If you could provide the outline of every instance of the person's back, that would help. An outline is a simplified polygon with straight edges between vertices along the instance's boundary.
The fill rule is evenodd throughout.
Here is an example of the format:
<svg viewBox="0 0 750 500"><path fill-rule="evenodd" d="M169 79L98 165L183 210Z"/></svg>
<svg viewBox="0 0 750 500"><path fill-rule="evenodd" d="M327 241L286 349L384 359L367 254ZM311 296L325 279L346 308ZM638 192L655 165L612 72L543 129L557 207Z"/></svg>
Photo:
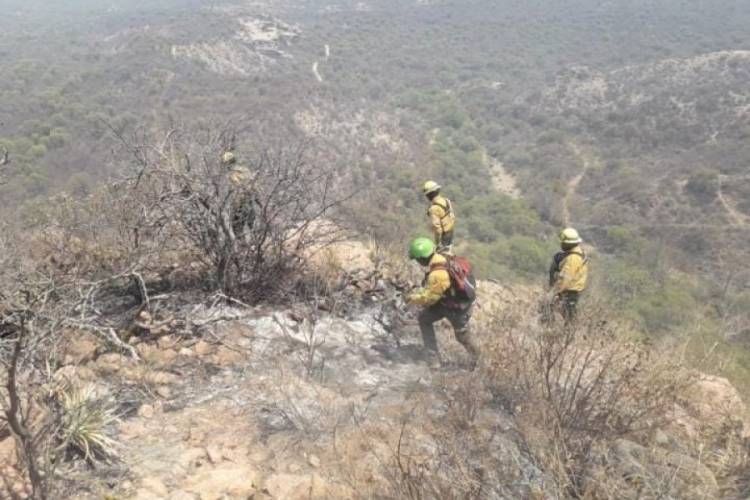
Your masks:
<svg viewBox="0 0 750 500"><path fill-rule="evenodd" d="M561 251L554 256L550 269L550 280L549 284L556 301L561 305L563 314L568 322L573 320L577 313L577 306L580 295L586 289L588 278L588 259L581 245L582 240L574 228L566 228L560 233Z"/></svg>
<svg viewBox="0 0 750 500"><path fill-rule="evenodd" d="M470 357L472 366L475 366L479 353L478 348L471 336L469 325L474 299L466 300L457 294L457 284L451 277L455 275L455 268L451 267L452 259L461 259L439 254L435 245L429 238L418 238L411 243L409 255L427 269L422 288L406 298L409 304L422 307L418 319L426 353L432 364L440 364L440 359L434 325L438 321L446 319L451 323L457 341L463 345ZM469 276L469 280L474 287L473 276Z"/></svg>

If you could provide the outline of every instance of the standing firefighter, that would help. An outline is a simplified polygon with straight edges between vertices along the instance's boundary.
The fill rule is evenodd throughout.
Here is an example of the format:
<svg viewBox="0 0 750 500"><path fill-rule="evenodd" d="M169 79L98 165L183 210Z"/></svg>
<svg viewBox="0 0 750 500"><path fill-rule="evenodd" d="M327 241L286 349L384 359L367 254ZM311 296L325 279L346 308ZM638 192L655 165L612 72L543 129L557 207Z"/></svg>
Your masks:
<svg viewBox="0 0 750 500"><path fill-rule="evenodd" d="M236 238L241 239L252 229L255 217L255 197L253 193L251 175L248 169L237 165L236 157L232 151L223 152L221 159L223 164L228 170L228 178L230 182L231 189L234 193L231 208L231 224L232 230Z"/></svg>
<svg viewBox="0 0 750 500"><path fill-rule="evenodd" d="M455 221L455 215L451 201L440 194L441 186L433 181L427 181L423 187L424 194L430 202L428 213L435 243L441 252L450 252L452 246Z"/></svg>
<svg viewBox="0 0 750 500"><path fill-rule="evenodd" d="M421 237L414 240L410 245L409 256L427 269L422 289L408 296L407 303L422 307L418 320L425 348L429 357L430 366L440 365L440 359L434 325L434 323L446 318L453 327L457 341L463 345L471 358L472 370L476 363L479 351L471 336L469 326L472 307L476 296L475 289L476 285L469 262L465 258L442 255L437 253L435 244L428 238Z"/></svg>
<svg viewBox="0 0 750 500"><path fill-rule="evenodd" d="M582 240L576 230L572 228L566 228L560 234L561 251L554 256L549 273L549 284L556 305L560 307L566 322L569 323L575 319L577 312L577 304L581 293L585 290L588 276L588 259L581 246Z"/></svg>

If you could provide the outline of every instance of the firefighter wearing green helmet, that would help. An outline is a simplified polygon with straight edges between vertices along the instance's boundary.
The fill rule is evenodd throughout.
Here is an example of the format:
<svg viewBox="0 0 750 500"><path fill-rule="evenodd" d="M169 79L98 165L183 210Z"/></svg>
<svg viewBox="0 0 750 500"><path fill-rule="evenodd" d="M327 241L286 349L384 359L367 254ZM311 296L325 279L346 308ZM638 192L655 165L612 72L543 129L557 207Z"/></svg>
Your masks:
<svg viewBox="0 0 750 500"><path fill-rule="evenodd" d="M476 364L479 351L472 338L469 326L474 299L461 294L457 287L450 259L468 262L461 258L441 255L431 238L421 237L412 241L409 250L409 257L427 269L421 289L407 297L407 304L421 307L418 320L428 360L429 366L440 366L440 359L434 325L434 323L446 318L454 329L456 340L463 345L471 359L472 369ZM473 276L467 276L472 292L475 285Z"/></svg>
<svg viewBox="0 0 750 500"><path fill-rule="evenodd" d="M440 194L441 186L437 183L433 181L426 181L423 187L423 192L430 203L428 214L435 244L437 245L440 251L446 252L450 252L452 247L455 222L455 215L451 201Z"/></svg>
<svg viewBox="0 0 750 500"><path fill-rule="evenodd" d="M578 232L573 228L564 228L559 235L561 250L554 256L549 273L549 284L555 304L559 306L567 324L575 319L580 295L586 288L588 276L588 259L581 245L582 240Z"/></svg>

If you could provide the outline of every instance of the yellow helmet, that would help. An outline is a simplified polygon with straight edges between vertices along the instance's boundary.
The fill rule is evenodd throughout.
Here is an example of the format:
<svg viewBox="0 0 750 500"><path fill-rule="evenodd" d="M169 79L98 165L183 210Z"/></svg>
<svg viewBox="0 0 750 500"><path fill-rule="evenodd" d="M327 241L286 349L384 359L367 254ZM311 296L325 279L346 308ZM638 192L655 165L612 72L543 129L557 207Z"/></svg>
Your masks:
<svg viewBox="0 0 750 500"><path fill-rule="evenodd" d="M568 227L562 230L559 236L560 242L563 244L580 244L582 241L579 234L576 229Z"/></svg>
<svg viewBox="0 0 750 500"><path fill-rule="evenodd" d="M236 158L233 152L229 151L225 151L221 156L221 160L223 164L228 165L234 164L236 162Z"/></svg>
<svg viewBox="0 0 750 500"><path fill-rule="evenodd" d="M442 188L439 184L431 180L426 182L425 183L423 187L423 193L426 195L437 192Z"/></svg>

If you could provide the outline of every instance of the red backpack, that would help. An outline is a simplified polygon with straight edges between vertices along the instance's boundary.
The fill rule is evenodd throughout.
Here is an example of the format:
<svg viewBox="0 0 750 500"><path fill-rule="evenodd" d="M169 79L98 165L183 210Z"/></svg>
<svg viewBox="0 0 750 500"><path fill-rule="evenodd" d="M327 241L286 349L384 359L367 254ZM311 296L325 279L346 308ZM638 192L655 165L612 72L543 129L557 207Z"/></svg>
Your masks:
<svg viewBox="0 0 750 500"><path fill-rule="evenodd" d="M451 283L451 289L448 296L444 298L445 305L464 307L474 302L476 298L476 282L471 264L466 258L458 256L442 255L448 262L444 265L435 266L433 269L443 269L447 271L450 277Z"/></svg>

